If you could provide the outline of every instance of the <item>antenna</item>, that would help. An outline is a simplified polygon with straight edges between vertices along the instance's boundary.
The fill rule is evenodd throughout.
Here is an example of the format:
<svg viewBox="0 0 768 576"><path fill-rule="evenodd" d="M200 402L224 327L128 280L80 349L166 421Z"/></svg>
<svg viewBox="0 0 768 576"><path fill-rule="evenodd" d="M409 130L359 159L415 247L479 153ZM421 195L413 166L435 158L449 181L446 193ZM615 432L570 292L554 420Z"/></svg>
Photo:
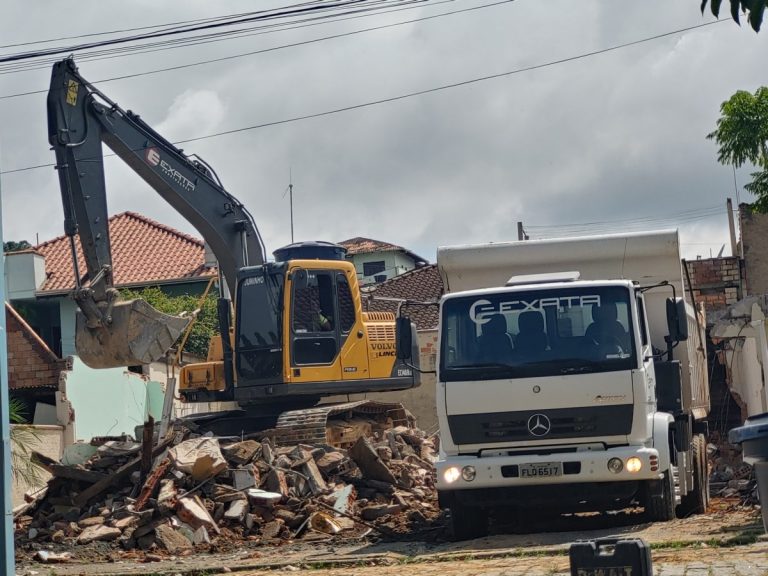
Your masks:
<svg viewBox="0 0 768 576"><path fill-rule="evenodd" d="M292 169L293 168L289 167L289 184L284 192L282 197L284 198L286 193L289 193L290 214L291 241L291 243L294 243L294 227L293 204L293 194L292 173Z"/></svg>

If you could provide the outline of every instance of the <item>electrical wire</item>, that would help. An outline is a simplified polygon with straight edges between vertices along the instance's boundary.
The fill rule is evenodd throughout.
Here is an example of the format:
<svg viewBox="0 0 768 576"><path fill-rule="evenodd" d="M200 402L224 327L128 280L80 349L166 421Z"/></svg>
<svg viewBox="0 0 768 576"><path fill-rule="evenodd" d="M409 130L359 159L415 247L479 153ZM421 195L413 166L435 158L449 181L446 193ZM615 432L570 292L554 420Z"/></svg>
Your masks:
<svg viewBox="0 0 768 576"><path fill-rule="evenodd" d="M151 53L254 36L340 22L353 19L362 18L406 10L411 10L422 7L424 2L434 5L452 2L456 0L398 0L401 7L387 10L380 8L363 8L340 13L347 17L340 17L334 14L294 20L290 23L262 24L258 26L185 38L168 40L155 43L145 43L134 46L127 46L100 51L91 51L77 54L79 62L96 61ZM0 64L0 74L13 74L47 68L59 59L56 58ZM381 2L391 2L391 0L377 0Z"/></svg>
<svg viewBox="0 0 768 576"><path fill-rule="evenodd" d="M381 30L440 18L444 17L497 6L513 2L516 0L501 0L493 3L402 21L313 39L252 51L211 59L140 72L101 79L93 82L93 84L100 84L161 73L232 60L289 48L318 43L324 41L357 35L373 31ZM0 100L47 93L48 89L37 90L5 95L0 96ZM441 4L455 1L453 0L443 0L432 4ZM402 8L386 12L387 13L414 8Z"/></svg>
<svg viewBox="0 0 768 576"><path fill-rule="evenodd" d="M629 42L539 64L524 67L500 73L483 76L413 92L319 112L272 121L180 140L173 142L173 144L181 144L208 139L279 125L332 115L340 113L407 99L414 97L438 92L500 78L580 60L686 32L726 22L722 20L691 26ZM37 169L55 165L51 163L42 165L32 166L1 171L0 174L8 174Z"/></svg>
<svg viewBox="0 0 768 576"><path fill-rule="evenodd" d="M193 32L208 30L267 19L295 16L341 8L349 6L381 2L390 3L410 2L414 0L338 0L332 4L319 4L310 5L304 4L294 7L290 6L268 11L259 11L248 16L220 22L207 22L169 29L75 45L60 46L29 52L23 52L0 55L0 63L21 61L46 56L61 54L67 54L88 49L156 38L160 38Z"/></svg>

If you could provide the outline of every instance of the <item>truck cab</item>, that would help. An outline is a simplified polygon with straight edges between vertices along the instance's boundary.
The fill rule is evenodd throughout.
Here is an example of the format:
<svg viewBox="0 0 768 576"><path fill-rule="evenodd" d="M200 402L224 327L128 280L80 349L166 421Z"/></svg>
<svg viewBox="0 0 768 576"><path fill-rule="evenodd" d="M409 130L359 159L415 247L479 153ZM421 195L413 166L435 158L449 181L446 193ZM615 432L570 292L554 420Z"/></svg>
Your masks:
<svg viewBox="0 0 768 576"><path fill-rule="evenodd" d="M490 511L548 510L553 513L616 510L636 504L644 506L652 520L674 518L676 508L691 510L702 497L707 475L696 471L704 457L700 421L708 409L700 334L693 307L685 300L675 241L675 236L628 237L510 243L438 250L438 264L449 291L440 302L439 353L436 400L442 442L436 475L441 505L450 512L455 536L460 539L484 534ZM622 268L636 276L615 277L614 254L623 261ZM670 270L678 272L672 280L653 276ZM647 270L647 256L656 253L656 267ZM494 280L512 271L505 281Z"/></svg>

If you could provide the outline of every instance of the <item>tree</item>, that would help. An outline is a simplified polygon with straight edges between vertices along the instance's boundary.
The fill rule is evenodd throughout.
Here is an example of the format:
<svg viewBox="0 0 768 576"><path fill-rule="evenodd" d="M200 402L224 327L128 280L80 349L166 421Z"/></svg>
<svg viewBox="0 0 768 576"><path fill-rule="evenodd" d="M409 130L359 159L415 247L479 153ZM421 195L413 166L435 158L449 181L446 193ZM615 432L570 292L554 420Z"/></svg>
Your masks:
<svg viewBox="0 0 768 576"><path fill-rule="evenodd" d="M731 16L740 25L740 12L747 15L748 22L755 31L759 32L763 19L764 13L768 4L768 0L729 0ZM702 15L708 3L710 4L711 11L714 16L718 18L722 0L702 0L701 7Z"/></svg>
<svg viewBox="0 0 768 576"><path fill-rule="evenodd" d="M121 289L121 297L127 300L141 298L160 312L173 315L179 315L183 313L189 314L200 308L189 336L184 347L184 351L197 356L206 357L208 352L208 345L211 338L218 333L218 320L216 308L216 298L215 294L209 294L201 306L199 296L184 295L178 296L170 296L157 287L138 290Z"/></svg>
<svg viewBox="0 0 768 576"><path fill-rule="evenodd" d="M723 164L738 167L749 162L760 170L751 173L752 181L745 185L745 189L755 195L757 199L752 208L759 212L768 213L768 87L762 86L753 94L746 91L738 91L721 105L721 116L718 120L716 130L707 135L707 139L714 139L718 145L718 161Z"/></svg>
<svg viewBox="0 0 768 576"><path fill-rule="evenodd" d="M18 242L14 241L3 242L3 249L6 253L10 252L14 252L18 251L25 250L32 248L31 244L27 240L23 240Z"/></svg>
<svg viewBox="0 0 768 576"><path fill-rule="evenodd" d="M40 440L34 429L28 425L23 415L25 405L13 397L9 402L9 415L12 426L10 434L10 441L12 449L11 462L12 473L14 478L30 487L37 486L42 482L39 470L30 458L34 445Z"/></svg>

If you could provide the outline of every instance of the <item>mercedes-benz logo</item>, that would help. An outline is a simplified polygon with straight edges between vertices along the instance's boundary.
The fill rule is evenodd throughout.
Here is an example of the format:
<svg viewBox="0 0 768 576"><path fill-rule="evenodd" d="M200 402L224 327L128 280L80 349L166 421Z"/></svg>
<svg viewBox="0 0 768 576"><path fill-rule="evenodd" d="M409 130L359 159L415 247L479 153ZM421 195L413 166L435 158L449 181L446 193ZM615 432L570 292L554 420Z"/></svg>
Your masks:
<svg viewBox="0 0 768 576"><path fill-rule="evenodd" d="M528 420L527 424L529 432L533 435L539 437L547 435L551 429L551 423L549 418L543 414L538 413L531 416Z"/></svg>

